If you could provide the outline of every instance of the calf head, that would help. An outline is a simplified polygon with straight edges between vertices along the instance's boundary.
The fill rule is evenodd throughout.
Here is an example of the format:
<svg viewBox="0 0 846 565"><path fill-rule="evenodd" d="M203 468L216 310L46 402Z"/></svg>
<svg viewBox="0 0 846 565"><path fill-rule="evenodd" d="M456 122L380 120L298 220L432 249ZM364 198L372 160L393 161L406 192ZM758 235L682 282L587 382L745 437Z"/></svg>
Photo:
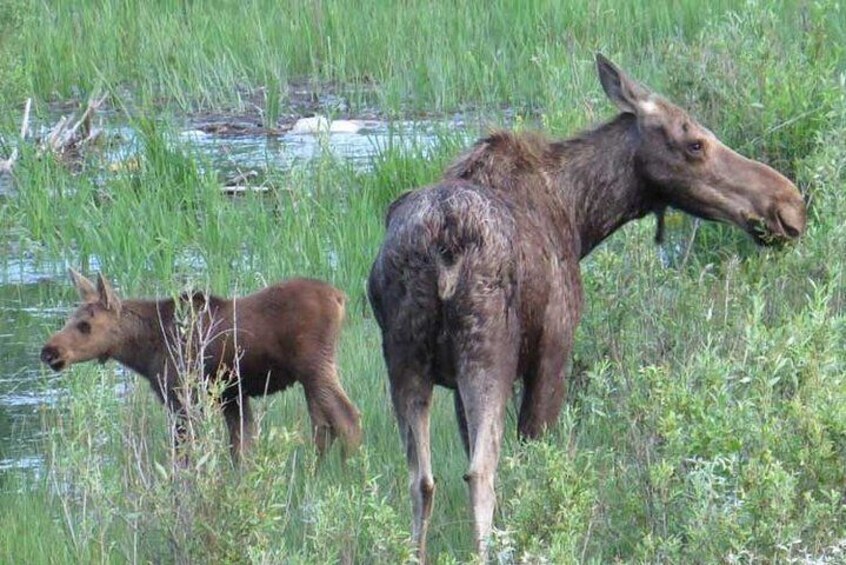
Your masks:
<svg viewBox="0 0 846 565"><path fill-rule="evenodd" d="M120 339L120 324L121 302L109 284L102 275L98 275L96 286L88 279L71 269L70 276L83 302L69 318L62 329L53 335L42 348L41 360L57 372L69 365L94 359L104 362L111 356L111 352L118 344Z"/></svg>
<svg viewBox="0 0 846 565"><path fill-rule="evenodd" d="M806 212L802 196L792 182L767 165L745 158L726 146L711 132L696 121L683 110L634 81L603 56L597 54L597 67L601 83L607 95L622 112L636 115L639 135L635 157L638 174L658 200L656 209L666 205L678 208L699 217L731 223L746 231L760 244L769 244L794 239L805 230Z"/></svg>

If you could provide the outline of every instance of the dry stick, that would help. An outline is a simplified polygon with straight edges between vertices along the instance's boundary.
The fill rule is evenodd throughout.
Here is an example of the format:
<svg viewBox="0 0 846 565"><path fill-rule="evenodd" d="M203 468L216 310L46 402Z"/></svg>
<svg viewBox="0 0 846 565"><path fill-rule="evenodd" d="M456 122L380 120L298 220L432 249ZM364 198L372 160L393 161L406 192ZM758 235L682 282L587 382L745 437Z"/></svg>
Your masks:
<svg viewBox="0 0 846 565"><path fill-rule="evenodd" d="M4 160L0 159L0 173L11 173L14 165L18 157L18 147L14 147L9 158ZM21 127L19 144L23 142L26 136L28 129L29 120L31 105L31 98L28 98L25 105L25 109Z"/></svg>
<svg viewBox="0 0 846 565"><path fill-rule="evenodd" d="M694 220L694 226L689 239L683 258L680 269L684 269L688 261L698 230L700 223L698 218Z"/></svg>
<svg viewBox="0 0 846 565"><path fill-rule="evenodd" d="M10 156L7 160L0 159L0 174L5 173L11 173L13 167L17 159L18 155L18 150L16 146L12 151Z"/></svg>
<svg viewBox="0 0 846 565"><path fill-rule="evenodd" d="M92 135L91 121L95 112L96 112L105 101L108 95L103 95L99 100L89 99L86 109L80 118L69 131L67 135L66 142L68 144L72 143L78 130L82 129L83 135L85 136L84 141L91 139Z"/></svg>
<svg viewBox="0 0 846 565"><path fill-rule="evenodd" d="M77 144L90 141L97 136L91 128L91 121L94 114L105 101L108 95L104 95L99 99L89 99L85 110L79 119L70 127L71 119L67 116L63 116L52 129L40 149L42 153L47 149L55 153L60 153ZM78 135L81 130L82 134Z"/></svg>
<svg viewBox="0 0 846 565"><path fill-rule="evenodd" d="M32 99L27 97L20 133L20 140L22 141L25 139L28 132L29 121L31 106Z"/></svg>
<svg viewBox="0 0 846 565"><path fill-rule="evenodd" d="M43 154L44 152L48 150L56 152L58 148L58 144L57 140L66 127L68 122L68 116L62 116L59 121L55 124L46 138L39 148L39 153Z"/></svg>

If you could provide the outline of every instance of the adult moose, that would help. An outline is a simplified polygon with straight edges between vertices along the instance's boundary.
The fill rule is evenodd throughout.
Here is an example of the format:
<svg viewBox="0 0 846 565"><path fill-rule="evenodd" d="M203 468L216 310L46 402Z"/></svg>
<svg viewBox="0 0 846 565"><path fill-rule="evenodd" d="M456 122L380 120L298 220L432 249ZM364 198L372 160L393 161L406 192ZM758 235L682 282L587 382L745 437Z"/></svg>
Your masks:
<svg viewBox="0 0 846 565"><path fill-rule="evenodd" d="M253 429L249 398L277 392L297 382L303 385L317 450L321 455L338 435L349 454L361 441L360 414L344 392L336 370L335 351L345 311L345 296L340 290L320 281L309 279L291 279L240 298L226 299L198 292L184 294L178 299L140 300L121 300L101 274L96 284L71 269L70 276L84 302L70 317L62 329L50 338L42 350L40 359L57 372L72 364L97 359L102 362L112 358L146 378L158 396L177 417L176 443L183 439L185 410L183 385L186 370L193 369L192 357L197 359L204 378L228 380L220 401L229 432L232 458L236 463L251 442Z"/></svg>
<svg viewBox="0 0 846 565"><path fill-rule="evenodd" d="M440 183L406 193L393 202L387 214L385 239L371 270L367 291L381 331L392 399L409 466L413 516L413 538L421 561L425 560L427 531L435 492L431 465L429 417L434 384L454 389L455 409L470 468L467 473L477 549L484 560L495 504L494 482L500 451L505 407L515 381L522 378L519 436L533 439L556 422L563 400L567 365L582 303L579 261L621 225L654 211L659 217L669 205L703 218L731 223L748 232L760 244L796 238L804 231L806 218L802 196L790 181L771 168L735 153L678 107L634 81L599 53L595 59L602 88L621 113L608 123L570 139L551 142L539 136L499 132L482 139L449 167Z"/></svg>

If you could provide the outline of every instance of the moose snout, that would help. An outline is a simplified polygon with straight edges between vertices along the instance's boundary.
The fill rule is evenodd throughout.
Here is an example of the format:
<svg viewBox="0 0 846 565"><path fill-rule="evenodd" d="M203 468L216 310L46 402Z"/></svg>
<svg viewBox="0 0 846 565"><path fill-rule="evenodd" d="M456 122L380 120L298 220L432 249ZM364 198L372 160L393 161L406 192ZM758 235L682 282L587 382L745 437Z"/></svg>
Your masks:
<svg viewBox="0 0 846 565"><path fill-rule="evenodd" d="M783 236L790 239L795 239L804 233L806 225L806 207L801 197L796 197L784 202L777 206L772 215L777 228L776 232L780 231Z"/></svg>
<svg viewBox="0 0 846 565"><path fill-rule="evenodd" d="M751 234L759 245L777 245L797 238L803 234L806 228L806 207L802 194L792 181L770 166L744 157L729 149L719 152L717 162L723 170L717 178L726 179L726 186L733 186L734 195L738 197L737 201L741 219L737 224Z"/></svg>
<svg viewBox="0 0 846 565"><path fill-rule="evenodd" d="M65 362L60 351L57 347L48 344L42 348L40 357L42 361L55 371L61 371L65 364Z"/></svg>

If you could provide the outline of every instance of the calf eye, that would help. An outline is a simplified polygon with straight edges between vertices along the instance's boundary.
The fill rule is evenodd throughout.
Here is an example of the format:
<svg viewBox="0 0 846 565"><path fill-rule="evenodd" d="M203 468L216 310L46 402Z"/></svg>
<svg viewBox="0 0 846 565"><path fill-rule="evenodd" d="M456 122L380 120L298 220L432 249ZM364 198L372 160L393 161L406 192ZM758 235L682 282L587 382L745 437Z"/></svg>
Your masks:
<svg viewBox="0 0 846 565"><path fill-rule="evenodd" d="M89 323L85 321L82 321L77 324L77 329L83 334L89 334L91 330L91 327Z"/></svg>

